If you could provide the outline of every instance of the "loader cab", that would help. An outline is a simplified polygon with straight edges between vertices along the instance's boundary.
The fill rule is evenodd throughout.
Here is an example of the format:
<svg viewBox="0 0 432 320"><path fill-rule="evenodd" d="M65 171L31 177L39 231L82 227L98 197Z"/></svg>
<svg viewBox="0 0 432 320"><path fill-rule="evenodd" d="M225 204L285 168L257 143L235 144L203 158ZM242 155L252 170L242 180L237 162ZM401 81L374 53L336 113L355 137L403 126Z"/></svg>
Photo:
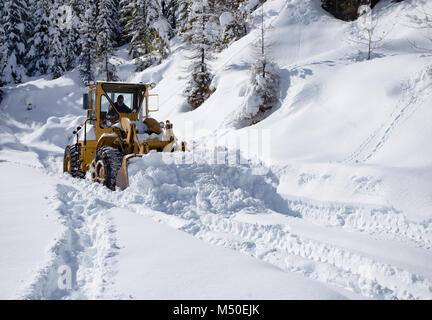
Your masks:
<svg viewBox="0 0 432 320"><path fill-rule="evenodd" d="M119 92L107 92L106 95L101 95L100 110L100 125L104 125L108 121L115 122L119 121L120 117L128 117L134 114L138 111L138 104L135 93ZM120 97L123 101L122 110L119 110L118 103ZM114 101L114 106L110 103ZM115 120L112 120L114 116Z"/></svg>
<svg viewBox="0 0 432 320"><path fill-rule="evenodd" d="M97 141L103 134L113 134L113 127L119 123L121 118L127 118L133 121L143 121L148 118L150 113L158 110L158 95L149 94L149 90L154 88L155 84L137 84L113 82L98 82L88 84L88 93L84 97L84 108L87 109L87 119L88 123L93 125ZM124 100L124 105L128 108L123 108L117 111L116 104L119 96L123 96ZM149 97L153 101L156 96L157 108L149 107ZM110 116L114 114L114 119Z"/></svg>
<svg viewBox="0 0 432 320"><path fill-rule="evenodd" d="M95 116L97 136L99 137L103 134L112 132L112 126L120 122L120 118L128 118L133 121L144 120L148 98L149 85L145 84L134 84L107 82L98 82L94 85L95 99ZM116 104L119 96L123 96L125 108L117 111ZM94 89L89 86L89 100L91 100L91 93ZM113 115L115 116L113 120Z"/></svg>
<svg viewBox="0 0 432 320"><path fill-rule="evenodd" d="M131 120L137 120L145 99L146 98L147 86L143 85L142 87L136 85L118 84L102 83L101 86L100 96L99 121L102 126L109 120L114 123L118 122L121 118L125 117ZM123 105L119 106L119 98L123 99ZM114 120L109 118L115 116Z"/></svg>

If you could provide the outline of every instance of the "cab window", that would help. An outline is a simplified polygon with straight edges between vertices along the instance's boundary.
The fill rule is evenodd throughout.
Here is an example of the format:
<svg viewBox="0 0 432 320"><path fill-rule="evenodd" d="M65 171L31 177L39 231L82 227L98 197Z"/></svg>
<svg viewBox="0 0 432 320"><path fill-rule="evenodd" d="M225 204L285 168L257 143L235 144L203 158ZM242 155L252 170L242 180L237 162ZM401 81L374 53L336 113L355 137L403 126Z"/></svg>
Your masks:
<svg viewBox="0 0 432 320"><path fill-rule="evenodd" d="M92 90L89 95L89 105L90 109L94 109L96 104L95 101L96 103L95 95L96 97L96 91L94 90Z"/></svg>
<svg viewBox="0 0 432 320"><path fill-rule="evenodd" d="M102 95L101 98L100 118L103 122L104 121L106 120L106 116L108 112L111 107L111 105L109 101L106 96Z"/></svg>
<svg viewBox="0 0 432 320"><path fill-rule="evenodd" d="M136 112L137 106L135 99L135 94L133 93L110 92L109 92L107 94L111 100L114 104L118 112L123 113L132 113ZM118 98L123 98L123 102L120 106L119 103L120 99Z"/></svg>

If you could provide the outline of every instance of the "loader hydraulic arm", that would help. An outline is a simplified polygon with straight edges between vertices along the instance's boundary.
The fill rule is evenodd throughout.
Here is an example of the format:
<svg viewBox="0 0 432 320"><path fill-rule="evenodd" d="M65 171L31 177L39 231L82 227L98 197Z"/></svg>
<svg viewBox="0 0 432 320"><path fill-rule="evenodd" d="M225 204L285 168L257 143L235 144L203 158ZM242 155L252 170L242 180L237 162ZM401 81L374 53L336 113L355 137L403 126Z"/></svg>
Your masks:
<svg viewBox="0 0 432 320"><path fill-rule="evenodd" d="M136 125L135 123L131 123L129 119L127 118L122 118L121 121L121 125L123 130L126 134L126 142L125 140L126 149L127 153L135 153L135 154L140 152L140 143L137 136L137 130Z"/></svg>

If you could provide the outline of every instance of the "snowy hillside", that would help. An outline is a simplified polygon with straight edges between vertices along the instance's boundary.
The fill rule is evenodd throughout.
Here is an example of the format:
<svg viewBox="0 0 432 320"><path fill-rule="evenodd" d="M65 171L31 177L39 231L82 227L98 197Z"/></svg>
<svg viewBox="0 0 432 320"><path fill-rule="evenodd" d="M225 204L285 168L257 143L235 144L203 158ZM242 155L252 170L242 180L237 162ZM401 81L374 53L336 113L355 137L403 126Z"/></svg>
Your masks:
<svg viewBox="0 0 432 320"><path fill-rule="evenodd" d="M381 30L389 33L368 61L364 47L349 40L357 32L355 24L337 20L321 8L319 0L268 0L263 8L270 54L279 69L280 81L279 106L264 120L252 126L240 127L238 120L248 99L251 66L255 61L252 46L260 33L260 9L253 13L253 31L213 57L211 64L215 91L205 103L193 111L187 105L183 93L188 81L190 49L176 37L171 42L171 54L159 65L137 73L125 46L118 49L111 60L123 82L156 82L154 93L159 93L160 111L153 115L160 121L171 120L177 135L186 140L189 150L184 157L154 153L130 163L130 189L113 192L88 180L76 180L63 173L63 152L72 137L72 132L85 118L81 105L85 91L77 69L55 80L45 77L33 77L23 84L3 86L4 98L0 105L0 176L4 182L0 187L0 298L41 299L432 299L432 65L431 55L418 52L409 42L425 46L429 44L424 34L404 23L407 14L417 14L412 0L395 3L383 0L374 8ZM65 270L72 273L72 288L58 286L58 280Z"/></svg>

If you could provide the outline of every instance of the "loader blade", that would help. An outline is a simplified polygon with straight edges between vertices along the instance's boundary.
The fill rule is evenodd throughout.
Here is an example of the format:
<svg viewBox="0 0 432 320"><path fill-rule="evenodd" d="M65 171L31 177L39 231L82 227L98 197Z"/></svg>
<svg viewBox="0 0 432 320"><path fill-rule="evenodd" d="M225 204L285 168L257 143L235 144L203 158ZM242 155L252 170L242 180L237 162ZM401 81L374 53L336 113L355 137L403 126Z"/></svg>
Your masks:
<svg viewBox="0 0 432 320"><path fill-rule="evenodd" d="M116 179L116 186L122 191L123 191L129 187L128 167L128 163L129 159L133 158L135 156L128 155L130 156L125 156L122 161L122 165L118 172Z"/></svg>

